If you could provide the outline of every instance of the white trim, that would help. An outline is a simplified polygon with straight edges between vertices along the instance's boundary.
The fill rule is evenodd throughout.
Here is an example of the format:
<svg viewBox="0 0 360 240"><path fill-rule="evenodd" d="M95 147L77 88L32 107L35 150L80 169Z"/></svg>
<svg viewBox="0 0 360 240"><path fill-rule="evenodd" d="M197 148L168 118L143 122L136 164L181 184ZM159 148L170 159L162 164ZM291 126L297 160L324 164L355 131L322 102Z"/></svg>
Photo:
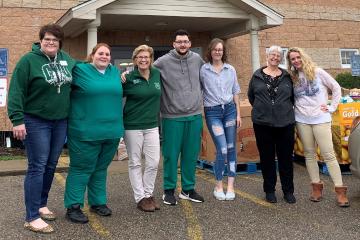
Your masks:
<svg viewBox="0 0 360 240"><path fill-rule="evenodd" d="M343 48L339 49L339 53L341 68L351 68L351 63L347 64L344 64L343 61L342 56L342 52L355 52L355 54L359 54L359 49L358 49Z"/></svg>

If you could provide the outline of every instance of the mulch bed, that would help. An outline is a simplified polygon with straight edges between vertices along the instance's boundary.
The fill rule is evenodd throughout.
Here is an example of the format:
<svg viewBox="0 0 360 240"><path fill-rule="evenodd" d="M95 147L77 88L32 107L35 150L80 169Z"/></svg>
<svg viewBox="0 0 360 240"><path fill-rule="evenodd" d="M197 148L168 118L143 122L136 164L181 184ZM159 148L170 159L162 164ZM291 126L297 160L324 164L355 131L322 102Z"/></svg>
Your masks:
<svg viewBox="0 0 360 240"><path fill-rule="evenodd" d="M8 148L0 146L0 156L26 156L25 151L25 149L17 148Z"/></svg>

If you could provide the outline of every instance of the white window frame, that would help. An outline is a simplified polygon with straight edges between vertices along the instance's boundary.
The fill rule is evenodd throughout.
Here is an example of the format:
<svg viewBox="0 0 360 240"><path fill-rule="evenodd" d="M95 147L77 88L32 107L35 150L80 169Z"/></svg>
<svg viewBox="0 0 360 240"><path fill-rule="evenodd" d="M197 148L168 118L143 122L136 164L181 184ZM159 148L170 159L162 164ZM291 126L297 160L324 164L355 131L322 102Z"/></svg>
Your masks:
<svg viewBox="0 0 360 240"><path fill-rule="evenodd" d="M339 49L339 54L341 66L341 68L351 68L351 64L345 63L343 63L342 53L345 52L354 52L354 54L359 54L359 49L354 49L346 48L342 48L344 49Z"/></svg>
<svg viewBox="0 0 360 240"><path fill-rule="evenodd" d="M288 64L287 61L286 57L288 50L289 49L285 47L281 47L282 51L282 60L280 64L279 65L280 68L287 69ZM266 47L266 55L268 52L270 47Z"/></svg>

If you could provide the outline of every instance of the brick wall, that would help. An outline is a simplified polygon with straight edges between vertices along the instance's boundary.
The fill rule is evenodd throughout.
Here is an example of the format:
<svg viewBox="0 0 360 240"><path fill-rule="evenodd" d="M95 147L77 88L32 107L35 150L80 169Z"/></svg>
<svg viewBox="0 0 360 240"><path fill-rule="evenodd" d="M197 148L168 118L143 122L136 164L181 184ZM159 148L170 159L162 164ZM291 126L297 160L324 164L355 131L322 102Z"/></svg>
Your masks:
<svg viewBox="0 0 360 240"><path fill-rule="evenodd" d="M284 25L259 32L260 58L262 66L266 64L265 48L273 45L277 45L288 48L295 46L303 48L313 59L320 67L322 67L335 77L339 72L348 71L350 69L341 69L339 48L360 48L360 0L346 0L342 1L334 0L260 0L265 4L284 16ZM250 40L249 35L228 39L227 44L230 52L229 62L234 65L237 71L240 85L242 89L242 98L246 98L249 80L252 74Z"/></svg>
<svg viewBox="0 0 360 240"><path fill-rule="evenodd" d="M0 12L0 17L1 21L0 28L1 35L0 42L0 48L9 48L9 53L8 68L9 72L8 77L8 82L11 77L12 72L16 64L20 57L30 50L32 43L38 41L38 33L41 26L48 23L53 22L61 16L65 12L62 10L49 10L45 11L41 9L6 8L2 8ZM7 109L5 108L0 108L0 131L10 130L12 126L6 115Z"/></svg>
<svg viewBox="0 0 360 240"><path fill-rule="evenodd" d="M265 4L284 16L284 25L266 30L259 33L261 66L265 64L265 48L275 44L284 47L298 46L305 49L318 65L328 70L333 76L342 71L349 71L340 68L339 48L360 48L360 0L260 0ZM47 23L56 21L71 7L83 1L67 0L0 0L0 30L1 34L0 43L0 48L9 48L9 67L10 77L15 64L23 54L30 50L31 44L38 39L38 31L41 26ZM249 81L252 74L250 40L249 35L238 37L225 41L229 51L229 62L236 68L240 85L242 90L241 97L245 99ZM171 32L116 32L112 31L104 32L99 31L99 41L107 42L111 45L137 45L145 43L152 46L171 45L172 39ZM87 33L83 33L78 37L65 42L64 47L74 58L81 59L85 58ZM192 34L193 46L201 46L205 50L209 40L208 33ZM0 131L11 130L11 125L7 118L6 109L0 107ZM150 42L143 42L146 35L150 36Z"/></svg>
<svg viewBox="0 0 360 240"><path fill-rule="evenodd" d="M37 8L56 9L61 9L66 10L84 1L74 0L0 0L0 7L8 8L12 8L16 7L21 8Z"/></svg>
<svg viewBox="0 0 360 240"><path fill-rule="evenodd" d="M0 0L0 31L1 35L0 40L0 48L9 48L8 82L10 79L14 68L20 57L30 50L32 43L38 41L38 33L41 26L50 23L54 22L60 18L69 8L77 4L80 1L73 1L69 0L65 1L51 0L44 1L38 0ZM7 116L7 108L0 108L0 131L6 131L11 130L12 126Z"/></svg>

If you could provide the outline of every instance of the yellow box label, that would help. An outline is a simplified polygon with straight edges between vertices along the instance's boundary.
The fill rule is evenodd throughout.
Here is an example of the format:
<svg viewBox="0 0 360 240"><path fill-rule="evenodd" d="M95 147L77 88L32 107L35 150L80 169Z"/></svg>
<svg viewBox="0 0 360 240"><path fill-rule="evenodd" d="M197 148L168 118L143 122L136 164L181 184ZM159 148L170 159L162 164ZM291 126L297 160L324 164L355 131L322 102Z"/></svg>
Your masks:
<svg viewBox="0 0 360 240"><path fill-rule="evenodd" d="M352 102L354 103L349 103L339 104L338 107L338 111L340 124L345 125L351 125L354 118L360 115L360 102Z"/></svg>

